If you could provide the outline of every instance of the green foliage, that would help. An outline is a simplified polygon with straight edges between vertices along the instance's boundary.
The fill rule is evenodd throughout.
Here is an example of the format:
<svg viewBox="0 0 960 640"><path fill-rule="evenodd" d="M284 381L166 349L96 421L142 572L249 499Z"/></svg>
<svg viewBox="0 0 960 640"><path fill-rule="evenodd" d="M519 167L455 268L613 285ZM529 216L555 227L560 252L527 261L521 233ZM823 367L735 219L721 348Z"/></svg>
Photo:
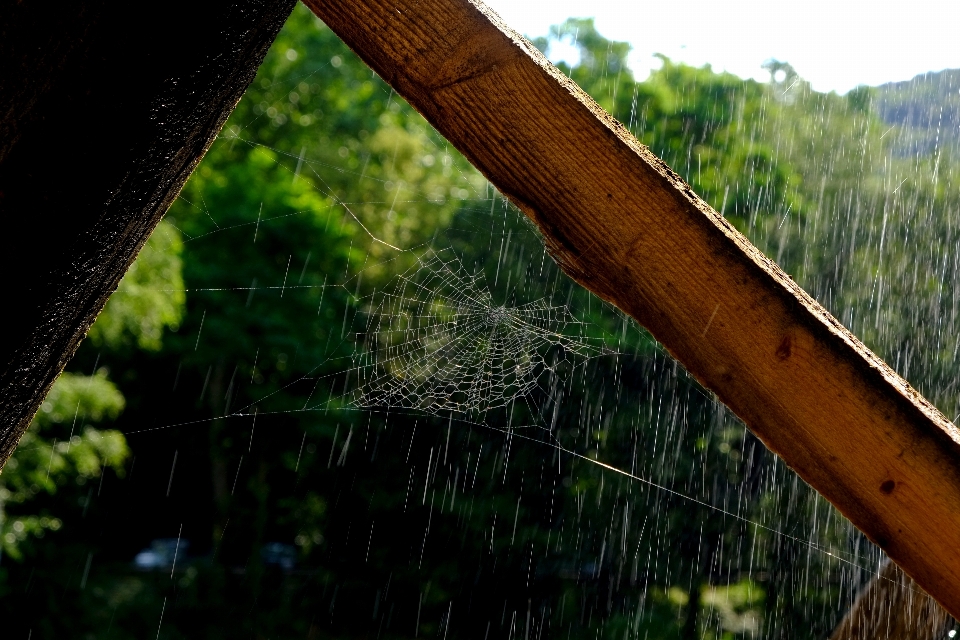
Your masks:
<svg viewBox="0 0 960 640"><path fill-rule="evenodd" d="M76 480L79 484L100 476L105 466L121 471L129 453L123 434L112 430L99 430L85 423L115 419L124 408L124 399L117 388L107 379L105 370L101 370L92 376L64 373L55 382L31 426L23 436L14 454L4 467L0 494L0 544L7 555L18 558L22 555L19 546L28 536L42 538L47 531L57 531L63 523L57 516L30 513L31 499L42 493L53 495L64 482ZM65 433L68 424L70 433Z"/></svg>
<svg viewBox="0 0 960 640"><path fill-rule="evenodd" d="M602 36L596 29L593 18L572 18L559 25L551 27L549 35L534 40L534 44L542 51L548 52L551 41L564 41L577 47L581 57L575 66L562 65L562 70L585 90L606 110L622 121L632 126L638 91L645 92L643 88L637 86L627 62L630 47L629 43L612 41Z"/></svg>
<svg viewBox="0 0 960 640"><path fill-rule="evenodd" d="M304 8L297 8L276 41L250 89L224 129L224 139L233 139L233 148L243 143L265 145L282 154L277 158L291 178L303 179L346 209L361 222L370 235L361 232L354 242L376 261L397 256L385 243L405 249L419 248L440 228L444 228L465 199L476 197L486 184L476 171L385 84L357 59L340 41Z"/></svg>
<svg viewBox="0 0 960 640"><path fill-rule="evenodd" d="M182 318L185 299L181 262L182 242L178 230L167 221L161 221L121 281L119 286L92 327L88 336L95 345L115 349L130 345L146 350L157 351L162 347L162 335L165 329L176 330Z"/></svg>
<svg viewBox="0 0 960 640"><path fill-rule="evenodd" d="M101 370L92 376L82 376L77 374L65 373L58 378L40 408L34 421L36 425L42 428L55 424L88 420L94 422L116 418L124 407L124 400L118 389L107 379L105 370Z"/></svg>
<svg viewBox="0 0 960 640"><path fill-rule="evenodd" d="M860 85L847 93L846 97L852 111L863 113L869 113L874 99L874 91L871 87Z"/></svg>
<svg viewBox="0 0 960 640"><path fill-rule="evenodd" d="M889 83L872 89L873 107L890 129L890 146L898 158L907 158L940 155L949 156L954 162L960 158L960 69L947 69L942 71L923 73L907 81Z"/></svg>

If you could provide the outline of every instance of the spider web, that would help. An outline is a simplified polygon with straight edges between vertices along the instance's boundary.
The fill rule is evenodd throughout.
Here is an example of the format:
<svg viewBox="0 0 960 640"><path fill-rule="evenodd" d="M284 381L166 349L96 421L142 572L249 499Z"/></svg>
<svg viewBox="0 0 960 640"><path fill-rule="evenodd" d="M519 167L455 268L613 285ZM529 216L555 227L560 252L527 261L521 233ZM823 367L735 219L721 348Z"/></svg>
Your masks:
<svg viewBox="0 0 960 640"><path fill-rule="evenodd" d="M586 324L577 320L565 306L554 306L545 298L517 306L506 306L495 303L481 270L471 274L450 251L441 251L420 259L418 265L397 278L391 286L374 296L362 352L357 356L359 377L352 403L357 408L402 408L434 413L449 411L476 414L500 408L534 392L542 375L564 363L577 364L607 352L600 341L583 335Z"/></svg>

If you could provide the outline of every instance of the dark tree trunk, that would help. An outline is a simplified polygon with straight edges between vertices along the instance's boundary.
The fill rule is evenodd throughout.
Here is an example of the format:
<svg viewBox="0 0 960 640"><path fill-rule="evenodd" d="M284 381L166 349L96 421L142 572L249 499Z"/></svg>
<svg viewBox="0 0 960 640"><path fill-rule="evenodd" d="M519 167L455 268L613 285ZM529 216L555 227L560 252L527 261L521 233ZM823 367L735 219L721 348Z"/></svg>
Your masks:
<svg viewBox="0 0 960 640"><path fill-rule="evenodd" d="M294 0L209 0L202 2L127 3L114 0L85 0L70 2L5 2L0 8L0 216L5 224L0 270L4 277L4 326L0 338L0 466L9 457L48 390L73 353L123 275L240 98L293 7Z"/></svg>

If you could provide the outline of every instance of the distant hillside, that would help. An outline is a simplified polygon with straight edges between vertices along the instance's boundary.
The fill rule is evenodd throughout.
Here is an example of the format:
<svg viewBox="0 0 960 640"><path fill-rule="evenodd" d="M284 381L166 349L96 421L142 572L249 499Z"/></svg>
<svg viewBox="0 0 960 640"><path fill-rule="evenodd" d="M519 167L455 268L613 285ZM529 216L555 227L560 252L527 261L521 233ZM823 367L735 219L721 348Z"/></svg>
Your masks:
<svg viewBox="0 0 960 640"><path fill-rule="evenodd" d="M884 121L891 125L900 125L904 128L900 133L897 146L902 156L931 152L938 148L950 151L955 157L960 156L960 79L960 69L950 69L941 71L924 73L906 81L885 84L875 88L874 107Z"/></svg>

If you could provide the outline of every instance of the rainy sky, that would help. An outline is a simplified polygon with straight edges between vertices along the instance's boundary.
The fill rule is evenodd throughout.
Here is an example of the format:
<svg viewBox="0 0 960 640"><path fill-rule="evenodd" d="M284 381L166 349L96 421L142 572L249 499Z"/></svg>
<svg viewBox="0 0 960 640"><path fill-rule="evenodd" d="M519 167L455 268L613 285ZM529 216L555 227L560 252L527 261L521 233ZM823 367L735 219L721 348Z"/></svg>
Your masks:
<svg viewBox="0 0 960 640"><path fill-rule="evenodd" d="M660 64L653 54L662 53L675 60L698 66L709 63L717 70L725 70L743 77L769 78L760 65L770 57L790 63L818 91L844 93L859 84L877 85L887 82L905 80L923 72L960 67L960 47L957 40L957 26L960 22L960 3L937 0L919 0L906 4L883 0L879 2L838 2L834 0L810 0L803 2L769 2L758 0L739 0L734 3L694 0L680 4L631 0L486 0L512 27L529 36L545 35L550 25L558 24L568 17L595 17L599 31L607 38L628 41L633 45L632 66L640 79ZM554 61L574 54L572 47L550 51Z"/></svg>

